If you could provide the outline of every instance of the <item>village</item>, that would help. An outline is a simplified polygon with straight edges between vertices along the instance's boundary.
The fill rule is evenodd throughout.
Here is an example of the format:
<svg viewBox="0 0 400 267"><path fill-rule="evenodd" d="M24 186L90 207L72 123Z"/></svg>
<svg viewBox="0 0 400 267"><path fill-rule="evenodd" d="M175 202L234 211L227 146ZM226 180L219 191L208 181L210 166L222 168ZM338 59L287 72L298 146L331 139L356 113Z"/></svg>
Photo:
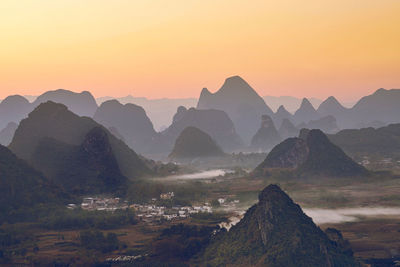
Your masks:
<svg viewBox="0 0 400 267"><path fill-rule="evenodd" d="M96 210L101 211L108 211L112 212L118 209L125 209L129 208L134 210L139 220L148 223L158 223L166 221L185 219L194 214L201 213L212 213L213 210L210 204L206 202L201 205L187 206L169 206L171 207L157 205L158 198L152 198L151 203L143 204L129 204L125 199L125 201L119 198L93 197L85 197L80 206L83 210L94 211ZM160 193L160 200L164 201L174 199L174 192ZM78 207L76 204L70 204L66 207L70 209L74 209Z"/></svg>

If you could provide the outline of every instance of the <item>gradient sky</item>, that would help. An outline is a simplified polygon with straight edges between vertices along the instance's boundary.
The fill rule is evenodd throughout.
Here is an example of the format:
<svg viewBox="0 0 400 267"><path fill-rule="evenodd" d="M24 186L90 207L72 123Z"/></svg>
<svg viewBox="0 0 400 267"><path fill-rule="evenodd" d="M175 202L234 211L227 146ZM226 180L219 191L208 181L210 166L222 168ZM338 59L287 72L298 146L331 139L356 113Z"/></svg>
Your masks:
<svg viewBox="0 0 400 267"><path fill-rule="evenodd" d="M232 75L240 75L262 95L275 95L312 96L322 98L333 95L344 101L354 100L379 88L400 88L400 0L261 0L238 1L234 0L111 0L1 0L0 8L0 98L13 94L39 94L47 90L63 88L75 91L90 90L96 97L108 95L121 96L129 94L151 98L168 97L198 97L202 88L207 87L213 92L221 86L225 78Z"/></svg>

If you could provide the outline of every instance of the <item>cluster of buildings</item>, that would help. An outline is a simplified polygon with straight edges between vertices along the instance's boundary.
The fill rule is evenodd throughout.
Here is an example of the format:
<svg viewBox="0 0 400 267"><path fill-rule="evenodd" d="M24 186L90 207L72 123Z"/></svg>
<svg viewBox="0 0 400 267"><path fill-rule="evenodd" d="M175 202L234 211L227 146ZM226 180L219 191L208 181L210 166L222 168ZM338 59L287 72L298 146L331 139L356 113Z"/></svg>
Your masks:
<svg viewBox="0 0 400 267"><path fill-rule="evenodd" d="M181 219L185 219L189 217L193 214L202 213L212 213L212 207L207 203L203 204L205 205L199 206L173 206L169 208L164 206L157 206L153 204L134 204L129 207L134 208L135 212L139 219L145 222L154 222L166 220L168 221L173 220Z"/></svg>
<svg viewBox="0 0 400 267"><path fill-rule="evenodd" d="M129 207L127 201L123 201L122 202L120 198L110 198L90 197L86 197L81 204L81 208L85 210L96 210L113 211L119 209L125 209Z"/></svg>
<svg viewBox="0 0 400 267"><path fill-rule="evenodd" d="M147 256L149 255L147 254L143 255L139 255L135 256L122 255L114 258L108 258L107 257L106 262L112 263L129 262L137 260Z"/></svg>
<svg viewBox="0 0 400 267"><path fill-rule="evenodd" d="M397 161L393 159L388 157L386 158L377 159L373 160L366 156L365 155L359 163L365 167L381 168L385 169L389 168L400 167L400 160L397 160Z"/></svg>
<svg viewBox="0 0 400 267"><path fill-rule="evenodd" d="M157 199L152 199L152 203L146 204L135 204L129 205L127 201L123 201L119 198L93 197L85 197L80 205L83 210L88 210L92 211L95 210L114 211L118 209L125 209L130 208L134 210L139 219L145 222L158 222L185 219L194 214L201 213L212 213L213 211L211 206L208 202L201 205L193 206L175 206L169 207L156 205ZM160 194L160 200L171 200L174 196L174 192L169 192ZM76 204L70 204L66 207L70 209L74 209L78 207ZM225 199L220 199L217 201L226 206Z"/></svg>

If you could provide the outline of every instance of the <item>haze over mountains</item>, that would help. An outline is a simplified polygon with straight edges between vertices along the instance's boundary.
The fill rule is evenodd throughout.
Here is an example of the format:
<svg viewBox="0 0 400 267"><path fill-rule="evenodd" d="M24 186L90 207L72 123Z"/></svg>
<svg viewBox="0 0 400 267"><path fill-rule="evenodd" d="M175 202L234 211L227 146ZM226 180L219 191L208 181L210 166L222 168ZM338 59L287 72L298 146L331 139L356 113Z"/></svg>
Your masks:
<svg viewBox="0 0 400 267"><path fill-rule="evenodd" d="M313 129L315 130L303 131L300 137L289 138L284 141L273 148L266 158L254 171L254 175L266 175L269 169L291 169L300 175L318 175L322 177L340 177L359 176L367 174L366 169L355 162L341 150L338 146L334 145L322 131Z"/></svg>
<svg viewBox="0 0 400 267"><path fill-rule="evenodd" d="M367 127L381 127L391 123L399 122L400 106L400 89L394 89L390 90L380 89L373 94L362 98L351 108L345 108L332 96L323 101L317 109L304 97L299 108L292 115L282 104L275 113L246 81L237 75L226 79L222 87L216 93L210 93L207 89L203 89L197 104L197 109L185 107L195 105L195 99L165 99L151 100L129 96L118 100L106 101L98 107L94 97L87 91L76 93L61 89L47 92L37 97L35 101L31 103L21 96L9 96L0 103L0 132L0 141L4 144L9 143L10 137L2 137L13 133L12 127L5 129L10 122L17 124L41 103L49 100L66 105L68 109L80 116L92 117L138 153L147 155L160 153L165 156L170 152L176 139L184 128L191 126L196 127L210 135L225 152L236 151L246 148L258 150L264 150L277 144L256 144L251 142L260 127L260 119L262 115L270 116L276 129L278 129L279 138L271 138L277 140L296 136L301 128L320 129L327 133L335 133L342 129L347 129ZM129 102L143 103L143 107ZM99 103L109 98L98 99ZM177 105L183 104L182 109Z"/></svg>
<svg viewBox="0 0 400 267"><path fill-rule="evenodd" d="M52 168L58 165L52 163L51 157L47 159L40 157L36 157L39 152L38 147L45 146L44 142L54 142L54 140L62 144L59 146L48 146L48 148L59 149L61 147L68 150L72 146L79 146L83 144L89 132L96 127L103 127L92 119L87 117L81 117L68 110L66 106L52 102L47 102L38 106L28 117L21 122L9 147L17 156L38 167L38 169L48 173L53 172ZM152 172L150 168L143 159L139 158L139 156L124 143L116 138L105 129L104 130L108 136L109 141L116 159L123 175L129 178L133 178L142 175L149 174Z"/></svg>
<svg viewBox="0 0 400 267"><path fill-rule="evenodd" d="M225 111L232 120L238 133L243 139L245 143L249 143L252 137L253 133L255 133L259 127L259 122L254 118L259 118L263 115L272 115L273 111L266 105L264 101L248 83L238 76L234 76L226 79L221 88L216 93L210 93L207 88L204 88L201 93L197 106L198 109L217 109Z"/></svg>

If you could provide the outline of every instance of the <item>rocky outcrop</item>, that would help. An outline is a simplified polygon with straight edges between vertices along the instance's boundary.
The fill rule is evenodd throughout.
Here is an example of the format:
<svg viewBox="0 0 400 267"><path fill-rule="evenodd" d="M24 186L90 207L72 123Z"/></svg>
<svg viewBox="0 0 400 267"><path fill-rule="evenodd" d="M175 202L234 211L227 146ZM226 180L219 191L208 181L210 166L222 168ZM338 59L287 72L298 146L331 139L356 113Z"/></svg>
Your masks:
<svg viewBox="0 0 400 267"><path fill-rule="evenodd" d="M341 242L332 240L318 227L314 223L291 198L276 185L268 185L259 195L258 203L249 208L241 221L226 232L219 233L206 249L202 258L206 266L297 266L357 266L352 253L345 248L341 246Z"/></svg>

